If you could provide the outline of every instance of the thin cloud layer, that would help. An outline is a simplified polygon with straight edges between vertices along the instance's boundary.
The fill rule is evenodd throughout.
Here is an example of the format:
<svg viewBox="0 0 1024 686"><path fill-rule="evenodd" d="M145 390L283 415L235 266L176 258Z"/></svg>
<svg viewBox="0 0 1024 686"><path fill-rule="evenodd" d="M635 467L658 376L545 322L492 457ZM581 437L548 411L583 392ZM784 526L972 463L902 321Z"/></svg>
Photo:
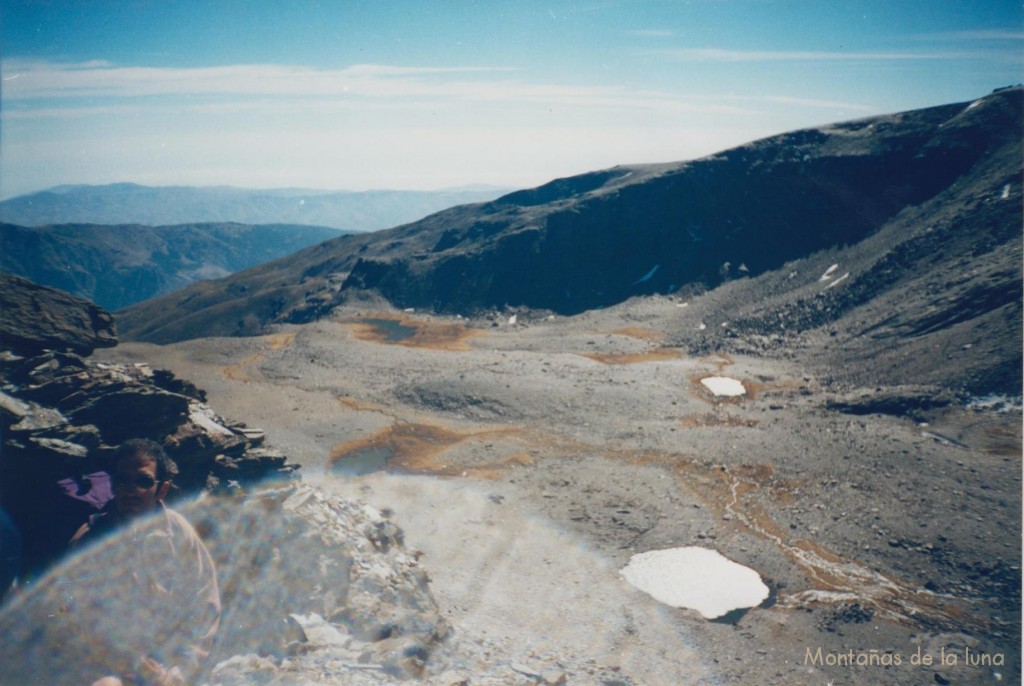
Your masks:
<svg viewBox="0 0 1024 686"><path fill-rule="evenodd" d="M5 196L46 185L47 169L62 168L65 182L97 182L133 179L142 182L224 183L270 187L277 184L356 188L381 187L430 187L475 182L534 185L555 177L620 163L685 159L739 144L782 128L764 115L797 109L821 113L807 123L836 119L835 112L866 113L874 110L866 104L776 94L748 95L664 91L627 85L568 85L530 80L528 70L504 66L443 67L360 64L334 69L268 64L162 68L117 65L102 61L63 63L18 59L2 62L5 106L0 114L6 136L3 170L21 170L4 187Z"/></svg>
<svg viewBox="0 0 1024 686"><path fill-rule="evenodd" d="M138 113L140 105L99 107L94 100L104 98L115 100L159 96L219 96L233 98L232 102L175 103L175 107L195 111L223 111L253 107L325 111L350 109L352 99L359 99L361 107L374 100L390 100L400 109L423 107L422 100L533 103L583 107L645 109L679 113L756 114L756 103L784 103L808 106L868 111L872 108L860 104L769 95L738 98L730 95L672 94L649 90L635 90L622 86L575 86L529 82L515 77L521 70L511 67L413 67L363 64L335 70L264 64L185 68L121 67L98 61L76 64L61 64L33 61L10 60L3 64L5 100L17 107L4 113L5 118L72 116L121 112ZM52 106L53 98L66 102L83 101L83 105ZM265 98L280 97L305 99L276 102ZM698 51L718 56L720 51Z"/></svg>

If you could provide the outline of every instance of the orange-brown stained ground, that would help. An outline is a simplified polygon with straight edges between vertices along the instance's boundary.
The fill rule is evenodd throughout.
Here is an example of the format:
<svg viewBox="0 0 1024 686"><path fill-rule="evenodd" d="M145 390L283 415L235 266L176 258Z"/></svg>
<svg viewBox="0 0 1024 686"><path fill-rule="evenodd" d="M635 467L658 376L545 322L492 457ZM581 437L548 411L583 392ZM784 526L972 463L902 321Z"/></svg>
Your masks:
<svg viewBox="0 0 1024 686"><path fill-rule="evenodd" d="M251 381L253 377L248 370L263 359L267 350L278 350L286 348L291 345L295 337L295 333L285 333L273 334L261 337L260 341L265 344L264 348L233 365L223 367L223 374L230 379L245 382Z"/></svg>
<svg viewBox="0 0 1024 686"><path fill-rule="evenodd" d="M991 426L985 428L981 446L982 451L989 454L1003 456L1019 456L1022 451L1021 428L1019 422L1013 426Z"/></svg>
<svg viewBox="0 0 1024 686"><path fill-rule="evenodd" d="M664 333L640 327L623 327L612 331L613 334L617 334L648 341L662 341L665 337Z"/></svg>
<svg viewBox="0 0 1024 686"><path fill-rule="evenodd" d="M779 478L770 464L714 465L683 455L607 447L596 452L608 459L628 461L635 464L662 465L675 474L683 486L699 497L720 522L721 537L745 532L765 540L789 557L805 574L810 584L810 590L780 593L776 607L797 609L816 603L854 599L863 606L873 608L880 619L906 624L957 629L983 629L958 601L942 597L881 574L855 560L846 559L814 541L796 536L771 513L794 503L793 493L806 487L804 480ZM331 453L331 466L364 450L384 450L388 453L387 469L450 477L465 476L488 479L498 478L510 467L532 464L537 454L553 458L595 453L595 448L561 436L509 426L467 431L433 424L397 422L369 436L336 445ZM456 464L448 450L469 441L480 443L479 455L489 455L494 439L510 439L519 447L489 458ZM499 441L507 450L509 442Z"/></svg>
<svg viewBox="0 0 1024 686"><path fill-rule="evenodd" d="M745 419L726 414L718 414L706 413L699 415L689 415L684 417L680 420L679 425L684 428L698 428L711 427L720 428L741 427L750 428L758 426L761 420L749 419Z"/></svg>
<svg viewBox="0 0 1024 686"><path fill-rule="evenodd" d="M350 326L356 338L360 340L385 344L437 350L460 351L471 350L467 341L483 334L482 330L468 328L460 323L435 322L387 313L369 314L361 318L342 320ZM403 327L414 329L414 333L401 340L388 340L389 332L372 322L366 320L383 320L394 322Z"/></svg>
<svg viewBox="0 0 1024 686"><path fill-rule="evenodd" d="M647 453L633 456L633 460L641 464L665 464L698 495L718 518L730 517L722 523L725 534L745 531L768 541L777 547L804 572L812 586L810 591L779 595L777 607L799 608L815 602L829 602L829 598L855 598L862 606L874 608L878 618L913 626L925 623L950 630L985 629L961 603L921 589L884 575L855 560L846 559L810 539L793 537L768 511L768 506L784 506L792 501L792 491L805 485L796 480L784 481L776 478L770 465L764 464L727 467L703 464L686 457Z"/></svg>
<svg viewBox="0 0 1024 686"><path fill-rule="evenodd" d="M352 410L364 412L374 412L391 416L391 412L388 407L379 403L368 402L359 400L350 396L342 396L337 398L338 403Z"/></svg>
<svg viewBox="0 0 1024 686"><path fill-rule="evenodd" d="M519 464L525 464L532 459L525 453L517 453L494 460L475 463L463 466L450 465L442 455L451 448L466 441L483 441L517 433L518 429L507 427L470 431L463 431L437 425L403 422L399 421L364 438L352 440L335 445L330 454L329 467L333 468L347 457L372 449L384 449L389 455L386 466L391 470L451 476L469 473L487 478L496 478L504 467Z"/></svg>

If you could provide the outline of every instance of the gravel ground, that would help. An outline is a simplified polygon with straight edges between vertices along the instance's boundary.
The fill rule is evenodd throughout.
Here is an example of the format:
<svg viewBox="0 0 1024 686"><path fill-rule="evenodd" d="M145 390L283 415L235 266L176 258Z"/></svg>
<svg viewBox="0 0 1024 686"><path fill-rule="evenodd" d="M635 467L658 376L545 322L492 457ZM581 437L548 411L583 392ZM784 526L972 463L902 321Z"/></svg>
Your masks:
<svg viewBox="0 0 1024 686"><path fill-rule="evenodd" d="M830 409L840 396L799 348L783 354L691 357L669 343L704 322L678 299L650 298L570 318L506 316L470 321L404 313L337 312L335 318L250 339L202 339L166 346L130 343L95 355L105 360L147 360L203 387L218 414L266 429L269 443L303 465L303 476L392 511L431 574L433 591L456 629L437 667L476 676L469 683L536 683L542 673L564 674L570 684L823 684L1020 683L1021 413L969 409L957 404L900 415L856 414ZM692 611L665 607L625 583L616 573L634 553L686 545L706 546L758 571L774 591L768 607L754 608L734 623L708 622ZM740 398L715 398L699 381L714 374L739 379L748 391Z"/></svg>

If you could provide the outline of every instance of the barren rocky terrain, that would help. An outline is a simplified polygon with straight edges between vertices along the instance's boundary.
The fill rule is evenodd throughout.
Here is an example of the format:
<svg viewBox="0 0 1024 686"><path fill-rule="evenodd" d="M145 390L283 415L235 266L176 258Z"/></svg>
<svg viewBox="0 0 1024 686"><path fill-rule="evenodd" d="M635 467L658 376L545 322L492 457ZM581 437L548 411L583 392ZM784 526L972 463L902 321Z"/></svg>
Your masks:
<svg viewBox="0 0 1024 686"><path fill-rule="evenodd" d="M455 631L428 668L431 679L488 683L650 684L706 683L824 684L1019 683L1020 676L1021 411L976 404L932 386L886 385L844 390L811 349L790 346L785 354L687 353L678 337L707 332L705 299L652 296L571 317L500 314L472 320L379 309L340 308L331 318L253 338L209 338L162 346L131 342L93 355L100 361L146 361L202 386L221 415L265 428L268 443L303 465L304 478L390 511L431 577L431 589ZM633 553L689 545L712 548L760 573L773 591L769 601L731 623L710 622L691 611L663 606L617 576ZM714 374L739 379L747 391L739 398L714 397L699 381Z"/></svg>
<svg viewBox="0 0 1024 686"><path fill-rule="evenodd" d="M248 426L272 454L287 457L336 509L358 514L360 500L375 506L364 548L404 546L399 567L430 578L430 640L379 662L371 654L402 638L400 628L343 639L302 608L303 645L297 655L236 647L209 674L210 684L388 683L407 657L427 684L976 684L1021 683L1021 414L1022 240L1021 87L976 100L784 134L692 162L618 167L565 179L372 234L342 237L221 279L206 281L115 313L121 345L93 353L91 362L171 370L182 388L200 387L225 426ZM761 605L711 621L634 588L619 574L635 554L688 546L711 549L758 573L771 592ZM341 644L322 654L310 637L332 633ZM743 387L739 395L718 395L711 376ZM338 611L333 593L317 589L326 617ZM280 570L293 567L279 550L269 557ZM384 546L374 532L377 524L391 531ZM253 548L269 533L253 525ZM269 588L291 587L287 574Z"/></svg>

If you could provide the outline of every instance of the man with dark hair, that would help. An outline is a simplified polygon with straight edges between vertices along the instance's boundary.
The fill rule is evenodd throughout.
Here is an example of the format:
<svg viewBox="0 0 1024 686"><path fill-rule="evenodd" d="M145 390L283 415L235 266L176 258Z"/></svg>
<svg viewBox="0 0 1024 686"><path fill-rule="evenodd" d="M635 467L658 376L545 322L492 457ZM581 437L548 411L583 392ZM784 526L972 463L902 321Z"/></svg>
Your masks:
<svg viewBox="0 0 1024 686"><path fill-rule="evenodd" d="M172 478L177 475L177 467L158 443L149 439L131 439L121 444L114 452L111 461L111 473L114 497L100 512L92 516L75 534L71 540L72 547L97 539L139 515L151 512L161 507L172 485Z"/></svg>
<svg viewBox="0 0 1024 686"><path fill-rule="evenodd" d="M108 665L117 676L106 676L93 683L104 686L137 683L171 686L184 683L209 652L220 619L220 600L213 560L192 526L181 515L163 504L178 468L157 443L147 439L131 439L114 451L111 468L114 499L76 532L70 543L74 549L104 540L92 553L109 562L109 577L123 578L130 588L117 588L117 596L138 617L105 617L95 641L109 656L98 655L97 663Z"/></svg>

